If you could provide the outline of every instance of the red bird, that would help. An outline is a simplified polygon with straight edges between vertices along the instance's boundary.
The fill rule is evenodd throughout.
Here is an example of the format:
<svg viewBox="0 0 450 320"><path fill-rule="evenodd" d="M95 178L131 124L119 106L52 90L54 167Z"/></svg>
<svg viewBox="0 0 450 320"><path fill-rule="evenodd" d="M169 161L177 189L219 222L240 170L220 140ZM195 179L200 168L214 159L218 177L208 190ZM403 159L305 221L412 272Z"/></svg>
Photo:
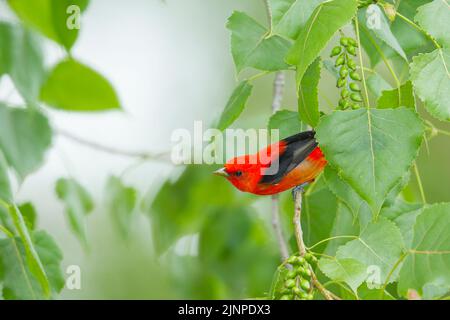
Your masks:
<svg viewBox="0 0 450 320"><path fill-rule="evenodd" d="M314 137L315 131L305 131L284 139L261 150L256 155L245 155L228 160L224 167L214 172L215 174L223 176L233 184L239 190L259 195L271 195L312 182L324 168L327 163ZM275 160L278 160L278 170L268 170Z"/></svg>

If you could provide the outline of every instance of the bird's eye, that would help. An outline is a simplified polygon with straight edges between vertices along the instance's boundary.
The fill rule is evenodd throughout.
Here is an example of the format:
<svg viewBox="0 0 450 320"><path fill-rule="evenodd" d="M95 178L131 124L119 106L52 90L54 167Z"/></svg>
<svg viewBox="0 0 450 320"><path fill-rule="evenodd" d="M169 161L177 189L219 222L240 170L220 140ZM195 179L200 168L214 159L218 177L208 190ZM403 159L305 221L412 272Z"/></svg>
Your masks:
<svg viewBox="0 0 450 320"><path fill-rule="evenodd" d="M235 173L235 177L236 176L238 177L242 175L242 171L236 171Z"/></svg>

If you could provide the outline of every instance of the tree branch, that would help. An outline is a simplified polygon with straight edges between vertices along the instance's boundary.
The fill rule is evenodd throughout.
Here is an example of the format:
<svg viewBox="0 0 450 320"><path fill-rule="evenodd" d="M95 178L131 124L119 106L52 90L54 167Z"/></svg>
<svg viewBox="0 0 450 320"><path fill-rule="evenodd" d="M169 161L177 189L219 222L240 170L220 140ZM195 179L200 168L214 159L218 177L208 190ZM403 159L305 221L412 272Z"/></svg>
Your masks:
<svg viewBox="0 0 450 320"><path fill-rule="evenodd" d="M302 190L294 191L295 211L293 220L295 236L300 256L304 256L306 253L306 247L303 240L303 234L301 224L302 195L303 191ZM326 289L319 281L312 268L310 268L311 272L311 279L313 284L317 289L324 297L325 299L330 300L340 300L340 298L335 295L331 292Z"/></svg>
<svg viewBox="0 0 450 320"><path fill-rule="evenodd" d="M77 136L71 133L61 129L55 131L60 135L71 140L83 145L87 146L93 149L112 154L122 156L142 159L143 160L152 160L166 162L171 162L169 152L154 153L123 150L108 146L103 145L83 138Z"/></svg>
<svg viewBox="0 0 450 320"><path fill-rule="evenodd" d="M289 258L289 250L285 238L283 234L280 216L279 207L279 195L272 195L272 224L278 243L280 249L281 257L282 262L283 261ZM285 79L284 73L280 71L276 73L273 85L272 113L277 112L281 107L281 102L282 102Z"/></svg>

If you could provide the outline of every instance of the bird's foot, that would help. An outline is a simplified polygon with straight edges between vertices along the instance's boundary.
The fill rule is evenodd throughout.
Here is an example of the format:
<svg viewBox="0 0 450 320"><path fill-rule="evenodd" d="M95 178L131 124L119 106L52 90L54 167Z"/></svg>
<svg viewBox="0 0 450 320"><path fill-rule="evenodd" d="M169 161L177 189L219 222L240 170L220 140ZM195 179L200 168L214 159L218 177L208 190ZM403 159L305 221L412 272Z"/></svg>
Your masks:
<svg viewBox="0 0 450 320"><path fill-rule="evenodd" d="M303 193L304 191L304 187L305 187L309 184L308 182L297 186L292 189L292 196L294 200L295 201L297 193L300 192L298 193Z"/></svg>

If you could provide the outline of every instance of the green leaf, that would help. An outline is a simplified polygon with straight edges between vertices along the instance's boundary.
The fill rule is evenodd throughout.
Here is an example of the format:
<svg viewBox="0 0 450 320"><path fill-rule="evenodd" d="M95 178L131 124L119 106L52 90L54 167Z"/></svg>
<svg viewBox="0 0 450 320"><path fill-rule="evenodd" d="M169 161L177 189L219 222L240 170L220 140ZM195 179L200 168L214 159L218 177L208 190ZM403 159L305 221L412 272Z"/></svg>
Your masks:
<svg viewBox="0 0 450 320"><path fill-rule="evenodd" d="M68 59L55 66L42 88L40 96L41 100L50 106L59 109L70 111L101 111L115 109L120 109L120 105L118 98L114 89L106 78L90 68L73 59Z"/></svg>
<svg viewBox="0 0 450 320"><path fill-rule="evenodd" d="M333 0L327 1L321 4L316 8L304 27L301 31L295 43L286 56L286 61L292 65L296 65L297 69L296 78L298 85L308 67L317 57L336 32L350 21L356 13L357 7L357 1L353 0Z"/></svg>
<svg viewBox="0 0 450 320"><path fill-rule="evenodd" d="M417 217L414 227L414 234L411 248L408 255L401 268L398 287L399 294L406 297L408 289L413 289L426 299L437 298L450 290L450 273L448 272L450 263L450 235L448 231L450 227L450 203L442 203L429 206Z"/></svg>
<svg viewBox="0 0 450 320"><path fill-rule="evenodd" d="M284 288L284 284L288 270L284 265L280 265L276 270L272 279L272 282L271 287L267 295L268 299L274 300L279 299L280 295L280 293Z"/></svg>
<svg viewBox="0 0 450 320"><path fill-rule="evenodd" d="M370 223L361 233L358 239L353 240L340 247L337 252L336 257L338 260L347 259L352 259L357 261L365 266L366 275L374 278L368 278L367 281L375 285L379 286L383 284L387 281L391 282L395 280L398 273L398 269L390 275L391 271L401 255L404 248L402 237L399 229L390 221L383 217L380 217L377 222ZM351 278L356 278L356 275L352 275Z"/></svg>
<svg viewBox="0 0 450 320"><path fill-rule="evenodd" d="M231 96L228 101L219 121L218 128L219 130L223 130L230 126L233 122L237 119L244 109L247 101L251 93L253 88L252 84L245 80L244 80L235 88Z"/></svg>
<svg viewBox="0 0 450 320"><path fill-rule="evenodd" d="M401 46L398 42L395 36L391 31L389 22L384 13L377 4L371 4L366 10L366 19L368 18L368 14L377 16L377 23L371 24L367 22L367 20L364 21L365 26L370 30L381 40L394 50L397 54L407 61L408 59L404 51Z"/></svg>
<svg viewBox="0 0 450 320"><path fill-rule="evenodd" d="M373 74L368 77L366 81L367 81L367 86L370 91L377 99L381 96L383 91L388 91L392 89L392 86L378 74Z"/></svg>
<svg viewBox="0 0 450 320"><path fill-rule="evenodd" d="M421 26L441 44L446 47L450 46L450 27L448 22L450 21L450 8L447 0L435 0L418 8L417 13L415 17L415 21Z"/></svg>
<svg viewBox="0 0 450 320"><path fill-rule="evenodd" d="M256 69L271 71L287 69L288 65L284 62L284 58L290 46L290 42L276 35L268 36L268 30L246 14L242 12L235 11L230 17L227 24L227 28L232 31L231 38L231 49L236 68L238 73L246 67L252 67Z"/></svg>
<svg viewBox="0 0 450 320"><path fill-rule="evenodd" d="M366 265L362 263L357 260L351 259L337 259L323 258L319 260L318 265L321 271L329 278L336 281L342 281L348 284L353 291L357 293L357 288L363 283L367 276L366 271Z"/></svg>
<svg viewBox="0 0 450 320"><path fill-rule="evenodd" d="M17 89L27 103L34 105L38 99L41 86L45 78L44 60L42 50L38 41L30 31L23 28L19 25L12 25L4 22L0 22L0 74L5 73L9 74Z"/></svg>
<svg viewBox="0 0 450 320"><path fill-rule="evenodd" d="M70 227L77 238L81 241L83 245L87 245L86 231L85 216L89 214L93 210L94 206L92 199L87 190L72 178L59 178L56 184L55 190L58 197L61 200L65 203L65 211Z"/></svg>
<svg viewBox="0 0 450 320"><path fill-rule="evenodd" d="M0 151L0 199L4 201L9 203L12 202L12 195L10 181L8 175L8 169L6 161L3 155Z"/></svg>
<svg viewBox="0 0 450 320"><path fill-rule="evenodd" d="M411 247L412 242L413 238L413 228L416 221L417 216L423 211L423 204L413 203L408 203L398 198L393 205L387 208L383 208L380 214L390 220L394 222L400 230L406 247L408 248Z"/></svg>
<svg viewBox="0 0 450 320"><path fill-rule="evenodd" d="M106 202L105 206L111 215L116 226L124 238L128 238L130 233L134 216L137 197L137 190L132 187L125 186L119 178L112 176L110 176L107 182L105 190L105 196Z"/></svg>
<svg viewBox="0 0 450 320"><path fill-rule="evenodd" d="M35 277L30 271L25 263L26 259L26 251L20 238L8 238L0 240L0 267L3 271L3 295L5 299L44 299L46 296ZM62 274L60 265L63 257L61 251L52 238L46 233L42 231L37 231L32 234L32 238L38 255L41 260L49 281L53 294L60 292L64 285L64 279Z"/></svg>
<svg viewBox="0 0 450 320"><path fill-rule="evenodd" d="M402 106L411 108L415 108L415 99L413 90L411 82L407 80L407 82L400 86L400 90L399 89L395 89L383 91L377 102L377 108L382 109L393 108L397 108ZM399 97L399 90L401 95Z"/></svg>
<svg viewBox="0 0 450 320"><path fill-rule="evenodd" d="M29 231L31 232L35 229L37 221L37 214L35 209L32 203L31 202L27 202L18 206L20 212L21 212Z"/></svg>
<svg viewBox="0 0 450 320"><path fill-rule="evenodd" d="M21 213L18 208L14 205L9 205L9 214L13 222L15 228L24 247L25 256L25 260L27 264L29 270L36 278L43 292L44 298L49 298L51 294L51 289L49 279L45 271L43 264L33 243L32 238L29 232L24 219Z"/></svg>
<svg viewBox="0 0 450 320"><path fill-rule="evenodd" d="M324 2L324 0L311 0L307 1L301 0L269 0L270 7L272 12L272 24L273 32L293 39L296 39L300 31L305 25L307 21L310 17L314 10L320 3Z"/></svg>
<svg viewBox="0 0 450 320"><path fill-rule="evenodd" d="M70 5L74 5L79 6L80 12L85 9L89 0L8 0L9 5L25 24L36 29L47 37L61 44L69 50L76 40L78 33L78 28L68 29L67 22L71 15L67 11Z"/></svg>
<svg viewBox="0 0 450 320"><path fill-rule="evenodd" d="M34 171L43 163L45 153L51 144L52 132L46 117L37 110L6 107L0 103L0 148L10 166L13 167L20 177L23 178L28 174Z"/></svg>
<svg viewBox="0 0 450 320"><path fill-rule="evenodd" d="M320 115L319 111L318 88L320 78L321 64L321 59L317 58L308 68L305 73L300 83L298 90L298 110L300 118L302 121L308 124L312 127L316 127L319 121Z"/></svg>
<svg viewBox="0 0 450 320"><path fill-rule="evenodd" d="M269 118L268 129L270 130L279 129L279 138L282 139L303 131L305 130L306 125L305 127L299 119L298 113L293 111L285 110L279 110Z"/></svg>
<svg viewBox="0 0 450 320"><path fill-rule="evenodd" d="M413 61L411 65L410 78L413 84L416 93L422 101L424 101L426 109L437 119L450 121L450 105L448 102L450 99L450 76L449 72L450 66L450 48L445 48L443 49L437 49L431 53L423 54L413 58Z"/></svg>
<svg viewBox="0 0 450 320"><path fill-rule="evenodd" d="M337 111L322 118L316 130L316 137L328 161L337 169L339 174L370 206L374 215L377 215L388 193L407 172L421 145L424 128L422 122L414 111L404 108L395 109L363 109L348 111Z"/></svg>

